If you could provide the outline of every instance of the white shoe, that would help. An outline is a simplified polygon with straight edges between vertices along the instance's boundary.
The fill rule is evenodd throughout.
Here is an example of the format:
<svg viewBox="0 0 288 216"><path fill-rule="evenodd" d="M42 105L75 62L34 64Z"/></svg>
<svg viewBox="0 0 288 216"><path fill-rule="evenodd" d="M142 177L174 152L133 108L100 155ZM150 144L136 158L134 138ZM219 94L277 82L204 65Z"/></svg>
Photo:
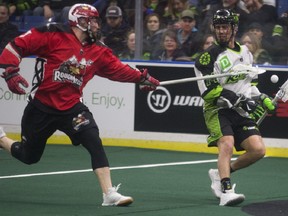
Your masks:
<svg viewBox="0 0 288 216"><path fill-rule="evenodd" d="M208 174L211 180L211 189L213 194L218 198L220 198L222 193L221 183L219 174L218 169L210 169L208 172Z"/></svg>
<svg viewBox="0 0 288 216"><path fill-rule="evenodd" d="M133 202L133 198L128 196L124 196L117 192L120 187L121 184L120 183L117 187L113 187L108 189L108 193L106 194L103 193L103 201L102 206L127 206Z"/></svg>
<svg viewBox="0 0 288 216"><path fill-rule="evenodd" d="M4 137L5 135L6 137L6 134L3 129L4 128L0 126L0 138Z"/></svg>
<svg viewBox="0 0 288 216"><path fill-rule="evenodd" d="M226 190L225 193L222 193L220 199L220 206L233 206L238 204L244 201L245 197L243 194L236 194L235 191L236 184L234 184L231 190Z"/></svg>

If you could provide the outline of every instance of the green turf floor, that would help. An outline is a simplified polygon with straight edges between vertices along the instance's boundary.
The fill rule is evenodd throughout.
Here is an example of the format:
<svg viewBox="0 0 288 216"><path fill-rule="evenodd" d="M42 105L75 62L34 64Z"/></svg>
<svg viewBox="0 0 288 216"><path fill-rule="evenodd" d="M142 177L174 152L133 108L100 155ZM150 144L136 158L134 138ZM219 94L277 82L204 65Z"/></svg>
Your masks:
<svg viewBox="0 0 288 216"><path fill-rule="evenodd" d="M90 167L90 160L85 148L66 145L47 145L43 158L38 164L28 166L20 163L14 159L4 151L0 151L0 216L7 216L81 216L110 216L114 215L145 216L185 216L189 215L202 216L232 216L250 215L242 212L242 207L255 203L279 200L288 201L287 172L288 158L264 158L253 166L233 174L232 180L237 183L236 191L246 194L246 200L240 205L236 207L218 207L218 200L214 198L210 190L210 181L207 174L208 168L216 168L216 162L210 162L206 160L217 159L215 154L205 154L120 147L105 147L110 163L114 186L121 182L120 193L133 196L135 201L130 207L101 207L102 195L97 180L92 171L87 171ZM74 171L80 169L84 172L52 175L51 172L66 171ZM176 162L184 162L187 161L199 161L195 164L178 165L166 164ZM47 173L43 175L28 177L16 177L21 174L34 174L37 173ZM162 166L144 168L136 166L149 164L162 164ZM281 215L278 210L273 216Z"/></svg>

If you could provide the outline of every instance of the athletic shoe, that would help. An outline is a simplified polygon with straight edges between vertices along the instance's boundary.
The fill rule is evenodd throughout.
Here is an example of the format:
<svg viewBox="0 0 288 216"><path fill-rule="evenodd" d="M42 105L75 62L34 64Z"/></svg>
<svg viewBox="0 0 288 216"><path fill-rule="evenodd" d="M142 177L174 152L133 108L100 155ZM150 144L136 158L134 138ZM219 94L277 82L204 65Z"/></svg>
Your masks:
<svg viewBox="0 0 288 216"><path fill-rule="evenodd" d="M243 194L236 194L235 191L236 184L234 184L232 188L233 189L227 190L221 194L220 201L220 206L233 206L238 204L244 201L245 197Z"/></svg>
<svg viewBox="0 0 288 216"><path fill-rule="evenodd" d="M4 128L0 126L0 138L4 137L5 135L6 137L6 134L3 129Z"/></svg>
<svg viewBox="0 0 288 216"><path fill-rule="evenodd" d="M121 184L120 183L117 187L113 187L108 189L108 193L106 194L103 193L103 201L102 206L127 206L133 202L133 198L128 196L124 196L117 192L120 187Z"/></svg>
<svg viewBox="0 0 288 216"><path fill-rule="evenodd" d="M218 198L220 198L222 193L220 177L219 174L218 169L210 169L208 172L209 176L211 180L211 189L213 194Z"/></svg>

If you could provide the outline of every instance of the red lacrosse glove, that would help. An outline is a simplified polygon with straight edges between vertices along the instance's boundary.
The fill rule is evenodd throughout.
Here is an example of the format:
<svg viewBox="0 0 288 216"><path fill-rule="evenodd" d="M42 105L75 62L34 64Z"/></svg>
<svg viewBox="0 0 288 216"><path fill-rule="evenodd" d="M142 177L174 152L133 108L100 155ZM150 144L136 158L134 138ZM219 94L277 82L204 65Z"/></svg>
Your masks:
<svg viewBox="0 0 288 216"><path fill-rule="evenodd" d="M160 84L158 80L153 77L149 74L147 69L141 69L140 71L142 72L140 81L139 86L140 90L145 91L151 91L156 90L157 86L161 85Z"/></svg>
<svg viewBox="0 0 288 216"><path fill-rule="evenodd" d="M26 92L22 87L21 89L20 84L26 88L30 86L29 85L27 81L18 73L19 69L18 67L7 67L1 76L3 78L4 78L7 83L8 87L10 90L12 92L16 94L26 94Z"/></svg>

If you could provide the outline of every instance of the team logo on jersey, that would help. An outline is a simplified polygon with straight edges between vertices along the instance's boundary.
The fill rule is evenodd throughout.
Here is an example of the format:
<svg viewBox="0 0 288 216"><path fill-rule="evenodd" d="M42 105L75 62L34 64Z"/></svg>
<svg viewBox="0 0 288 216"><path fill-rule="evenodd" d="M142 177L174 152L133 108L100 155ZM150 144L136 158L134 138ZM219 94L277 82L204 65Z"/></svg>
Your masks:
<svg viewBox="0 0 288 216"><path fill-rule="evenodd" d="M82 85L83 81L83 75L85 74L87 66L90 66L92 63L91 59L87 61L85 58L82 58L79 62L78 59L74 56L72 56L72 57L63 63L62 63L58 69L54 71L54 81L59 82L69 82L79 87Z"/></svg>
<svg viewBox="0 0 288 216"><path fill-rule="evenodd" d="M208 65L210 63L211 59L210 54L207 52L206 52L202 54L199 59L200 64L204 65Z"/></svg>
<svg viewBox="0 0 288 216"><path fill-rule="evenodd" d="M232 65L230 61L227 56L224 56L219 60L221 69L224 70L227 68L231 67Z"/></svg>

